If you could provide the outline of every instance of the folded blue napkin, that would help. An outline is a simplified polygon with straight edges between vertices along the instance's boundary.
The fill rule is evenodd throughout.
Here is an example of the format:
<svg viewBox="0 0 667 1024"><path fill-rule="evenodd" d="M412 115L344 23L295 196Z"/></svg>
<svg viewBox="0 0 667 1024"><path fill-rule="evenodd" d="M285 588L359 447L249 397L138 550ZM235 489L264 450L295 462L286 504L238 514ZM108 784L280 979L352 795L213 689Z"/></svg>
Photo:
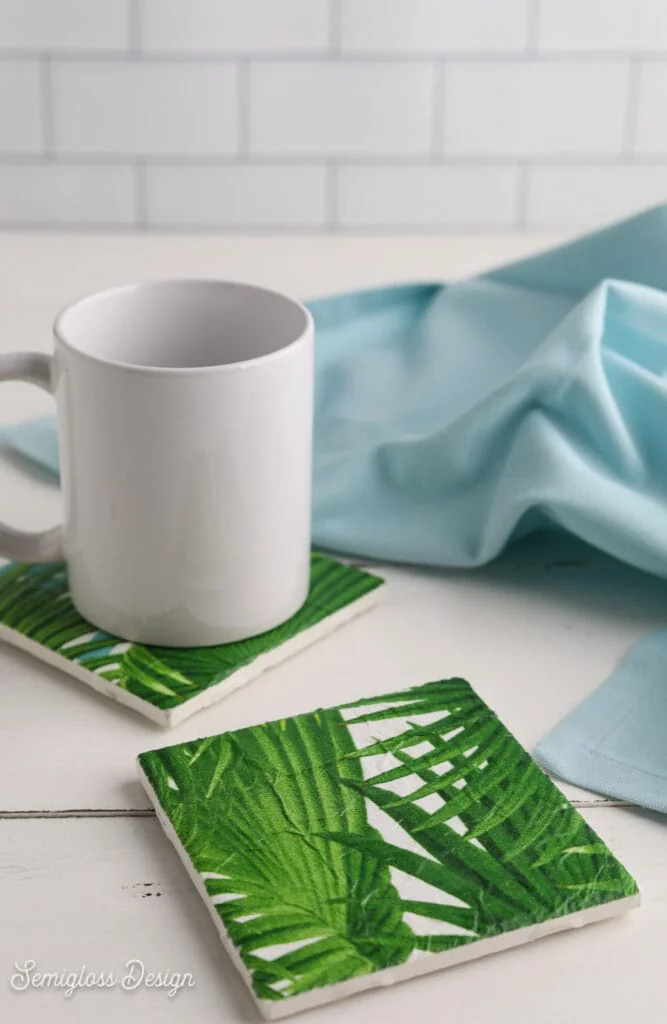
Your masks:
<svg viewBox="0 0 667 1024"><path fill-rule="evenodd" d="M40 468L52 474L57 478L59 471L59 461L57 431L55 418L51 416L46 416L37 419L0 428L0 443L19 454Z"/></svg>
<svg viewBox="0 0 667 1024"><path fill-rule="evenodd" d="M662 812L667 812L667 680L665 670L667 662L667 630L660 630L647 636L635 646L608 680L539 742L534 753L539 763L550 772L587 789Z"/></svg>
<svg viewBox="0 0 667 1024"><path fill-rule="evenodd" d="M320 547L383 559L442 566L477 566L495 557L507 542L547 526L564 528L608 553L648 571L667 577L667 207L660 207L559 248L460 283L398 286L319 300L311 304L317 328L313 538ZM566 754L569 729L573 738L603 711L599 705L582 719L583 709L540 747L540 755L559 772L584 786L620 793L616 775L601 775L600 760ZM0 432L0 439L46 468L57 470L54 421L41 421ZM619 684L599 691L601 704L635 686L631 661ZM637 725L646 751L644 730L667 725L667 706L663 716ZM658 634L653 668L667 655L667 637ZM633 799L655 805L647 791L638 785Z"/></svg>

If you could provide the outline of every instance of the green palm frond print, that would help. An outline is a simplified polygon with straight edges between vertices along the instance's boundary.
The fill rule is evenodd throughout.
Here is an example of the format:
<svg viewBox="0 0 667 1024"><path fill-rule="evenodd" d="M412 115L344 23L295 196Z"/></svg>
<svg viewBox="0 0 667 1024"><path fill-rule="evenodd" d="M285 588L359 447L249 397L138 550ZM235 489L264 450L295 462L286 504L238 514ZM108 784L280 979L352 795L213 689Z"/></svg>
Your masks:
<svg viewBox="0 0 667 1024"><path fill-rule="evenodd" d="M307 601L295 616L277 628L248 639L218 646L182 649L134 644L97 630L78 613L70 598L66 567L63 563L36 565L9 563L0 570L0 622L6 626L162 710L177 707L208 688L221 682L262 654L280 646L381 585L381 578L314 552L311 556L311 583Z"/></svg>
<svg viewBox="0 0 667 1024"><path fill-rule="evenodd" d="M465 680L455 678L142 754L139 760L146 782L202 881L231 943L236 947L259 1002L285 1000L306 992L635 894L636 885L624 868Z"/></svg>

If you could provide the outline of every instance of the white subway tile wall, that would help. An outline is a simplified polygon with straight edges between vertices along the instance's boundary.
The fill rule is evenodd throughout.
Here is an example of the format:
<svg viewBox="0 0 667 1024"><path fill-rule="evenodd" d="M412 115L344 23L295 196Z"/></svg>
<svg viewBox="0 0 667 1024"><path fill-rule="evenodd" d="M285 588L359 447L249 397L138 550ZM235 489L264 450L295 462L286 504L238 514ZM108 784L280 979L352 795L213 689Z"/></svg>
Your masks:
<svg viewBox="0 0 667 1024"><path fill-rule="evenodd" d="M434 68L426 64L418 63L335 60L314 62L269 62L258 64L250 69L248 113L249 127L249 152L254 155L347 157L372 155L389 158L399 156L428 156L431 150L434 94Z"/></svg>
<svg viewBox="0 0 667 1024"><path fill-rule="evenodd" d="M0 222L10 226L31 223L50 225L65 224L100 226L131 226L135 221L134 169L128 166L83 166L62 164L52 165L18 162L0 167Z"/></svg>
<svg viewBox="0 0 667 1024"><path fill-rule="evenodd" d="M539 228L549 228L565 226L597 226L630 214L637 209L637 197L641 196L643 206L662 203L667 195L667 167L630 164L619 165L599 164L585 167L568 165L539 167L534 168L529 183L527 195L527 215L529 222Z"/></svg>
<svg viewBox="0 0 667 1024"><path fill-rule="evenodd" d="M510 229L516 222L519 177L517 169L506 165L486 166L464 165L447 167L407 164L402 166L342 165L339 171L339 223L345 227L432 228L452 227L469 228L502 227Z"/></svg>
<svg viewBox="0 0 667 1024"><path fill-rule="evenodd" d="M667 200L667 0L279 0L0 0L0 226L218 230L369 231L500 231L588 227Z"/></svg>
<svg viewBox="0 0 667 1024"><path fill-rule="evenodd" d="M0 154L15 155L22 155L39 153L43 146L41 71L39 63L34 60L12 60L0 63Z"/></svg>
<svg viewBox="0 0 667 1024"><path fill-rule="evenodd" d="M640 72L635 147L638 154L647 155L653 154L667 156L667 118L665 114L667 95L667 62L658 62L653 61L644 63Z"/></svg>
<svg viewBox="0 0 667 1024"><path fill-rule="evenodd" d="M329 43L329 0L187 0L142 0L142 48L147 52L188 53L232 53L239 52L262 53L327 51Z"/></svg>
<svg viewBox="0 0 667 1024"><path fill-rule="evenodd" d="M524 51L527 45L529 22L527 15L529 0L341 0L341 48L348 52L360 51L368 53L422 53Z"/></svg>
<svg viewBox="0 0 667 1024"><path fill-rule="evenodd" d="M56 59L50 69L54 148L57 153L66 155L131 156L173 155L180 156L228 155L236 151L238 138L237 68L232 64L204 62L145 62L137 60L71 61Z"/></svg>
<svg viewBox="0 0 667 1024"><path fill-rule="evenodd" d="M43 52L80 51L86 53L126 51L130 40L130 20L131 0L45 0L3 0L0 4L0 48L5 51Z"/></svg>
<svg viewBox="0 0 667 1024"><path fill-rule="evenodd" d="M586 157L604 155L615 156L621 152L626 121L629 69L622 61L601 63L527 60L522 63L486 60L461 63L446 68L441 87L443 91L443 117L442 150L444 154L471 156L541 157L562 156Z"/></svg>
<svg viewBox="0 0 667 1024"><path fill-rule="evenodd" d="M546 52L555 51L566 53L586 52L591 54L614 53L625 54L629 51L664 51L667 47L667 4L661 0L573 0L541 0L539 49Z"/></svg>
<svg viewBox="0 0 667 1024"><path fill-rule="evenodd" d="M322 166L294 166L235 164L226 166L191 166L155 165L146 168L147 223L152 226L212 228L230 226L241 228L262 228L325 227L327 215L327 169Z"/></svg>

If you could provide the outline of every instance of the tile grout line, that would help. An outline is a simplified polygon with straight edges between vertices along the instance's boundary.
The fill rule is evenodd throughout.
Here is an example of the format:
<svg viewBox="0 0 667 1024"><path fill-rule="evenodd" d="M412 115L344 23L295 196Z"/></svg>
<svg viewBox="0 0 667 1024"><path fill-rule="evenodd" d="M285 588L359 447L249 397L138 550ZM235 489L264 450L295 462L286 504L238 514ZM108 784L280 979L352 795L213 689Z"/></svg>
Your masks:
<svg viewBox="0 0 667 1024"><path fill-rule="evenodd" d="M46 160L44 153L24 152L8 152L0 154L0 168L18 165L41 166L50 161L63 166L86 167L103 165L114 166L133 166L139 158L148 167L181 167L185 168L245 166L296 168L325 166L332 158L324 154L314 154L309 156L253 153L199 154L158 153L146 156L135 153L55 153ZM437 153L437 163L445 167L475 168L480 167L502 168L515 166L522 161L528 162L530 166L552 168L581 168L616 167L630 160L634 166L667 168L667 153L629 153L623 152L615 154L603 153L596 155L551 154L519 152L509 155ZM431 152L380 156L376 154L345 153L334 157L337 164L376 168L395 167L422 168L433 164L434 156Z"/></svg>
<svg viewBox="0 0 667 1024"><path fill-rule="evenodd" d="M528 4L526 14L527 19L526 34L526 55L534 56L538 53L538 47L540 31L541 12L540 7L540 0L528 0Z"/></svg>
<svg viewBox="0 0 667 1024"><path fill-rule="evenodd" d="M635 151L642 72L642 63L640 59L634 58L629 61L625 120L623 132L623 142L620 157L634 161L636 156Z"/></svg>
<svg viewBox="0 0 667 1024"><path fill-rule="evenodd" d="M136 57L140 56L142 52L140 0L128 0L129 52L132 57Z"/></svg>
<svg viewBox="0 0 667 1024"><path fill-rule="evenodd" d="M334 57L340 56L341 52L341 29L342 17L341 0L329 0L329 22L328 31L329 41L328 54Z"/></svg>
<svg viewBox="0 0 667 1024"><path fill-rule="evenodd" d="M250 145L250 64L248 59L240 57L236 62L237 72L237 150L235 155L237 160L241 157L248 157Z"/></svg>
<svg viewBox="0 0 667 1024"><path fill-rule="evenodd" d="M440 59L434 62L433 79L431 141L431 161L436 162L442 162L445 148L445 118L444 114L446 81L446 62Z"/></svg>
<svg viewBox="0 0 667 1024"><path fill-rule="evenodd" d="M506 238L517 233L517 229L503 225L471 223L426 225L417 223L385 223L371 226L355 224L338 225L337 231L342 237L368 240L377 239L446 239L453 238L489 239ZM160 222L150 224L145 230L152 235L181 237L192 234L211 237L216 236L234 237L242 233L253 238L279 238L287 232L301 239L326 236L326 230L320 225L305 225L297 223L259 226L255 223L241 223L217 222L213 224ZM39 221L27 220L0 224L0 229L23 234L27 232L40 231L50 235L70 233L82 238L102 231L120 236L128 235L137 230L132 224L122 224L98 221L83 224L75 221ZM582 226L575 223L562 223L543 228L532 226L526 229L526 234L539 240L546 234L560 239L564 232L569 239Z"/></svg>
<svg viewBox="0 0 667 1024"><path fill-rule="evenodd" d="M331 63L379 65L386 64L398 64L416 66L442 59L458 64L491 64L520 63L528 58L547 64L561 65L578 65L582 64L602 66L635 60L663 61L667 56L667 50L612 50L606 51L584 50L539 50L532 52L525 47L508 50L456 50L438 49L419 51L359 51L316 48L290 51L239 50L147 51L136 51L125 48L110 50L59 50L48 55L59 63L86 63L95 62L101 64L127 61L139 57L147 64L197 65L201 63L234 63L240 59L269 64ZM38 50L25 49L19 50L3 49L0 43L0 60L9 63L37 59L42 53Z"/></svg>
<svg viewBox="0 0 667 1024"><path fill-rule="evenodd" d="M133 166L134 191L134 210L135 216L134 227L141 230L145 230L148 225L147 177L147 171L145 162L140 160L136 160Z"/></svg>
<svg viewBox="0 0 667 1024"><path fill-rule="evenodd" d="M53 159L54 153L54 129L52 83L52 73L51 56L43 55L40 60L39 67L39 88L40 116L43 139L43 154L49 161Z"/></svg>
<svg viewBox="0 0 667 1024"><path fill-rule="evenodd" d="M516 228L521 231L525 231L527 224L527 214L530 166L527 162L522 162L517 165L517 179L515 203L515 218L514 223Z"/></svg>
<svg viewBox="0 0 667 1024"><path fill-rule="evenodd" d="M333 233L339 228L339 167L335 160L328 160L325 165L325 217L324 230Z"/></svg>

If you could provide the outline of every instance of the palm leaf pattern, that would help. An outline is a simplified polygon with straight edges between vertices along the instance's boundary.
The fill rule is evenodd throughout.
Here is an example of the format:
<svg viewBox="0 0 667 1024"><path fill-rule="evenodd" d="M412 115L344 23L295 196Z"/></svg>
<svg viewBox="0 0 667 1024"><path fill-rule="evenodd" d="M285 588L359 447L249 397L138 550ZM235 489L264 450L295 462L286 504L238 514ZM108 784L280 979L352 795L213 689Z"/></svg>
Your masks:
<svg viewBox="0 0 667 1024"><path fill-rule="evenodd" d="M307 601L295 616L277 628L255 637L225 645L184 649L130 644L117 637L97 630L78 613L70 598L65 563L39 565L9 563L0 570L0 622L155 706L164 710L178 706L209 687L221 682L262 654L275 648L381 585L383 580L355 567L344 565L317 552L311 555L311 584Z"/></svg>
<svg viewBox="0 0 667 1024"><path fill-rule="evenodd" d="M278 1000L427 955L634 894L636 883L464 679L451 679L142 754L139 760L147 781L204 884L231 942L237 947L259 1000Z"/></svg>

